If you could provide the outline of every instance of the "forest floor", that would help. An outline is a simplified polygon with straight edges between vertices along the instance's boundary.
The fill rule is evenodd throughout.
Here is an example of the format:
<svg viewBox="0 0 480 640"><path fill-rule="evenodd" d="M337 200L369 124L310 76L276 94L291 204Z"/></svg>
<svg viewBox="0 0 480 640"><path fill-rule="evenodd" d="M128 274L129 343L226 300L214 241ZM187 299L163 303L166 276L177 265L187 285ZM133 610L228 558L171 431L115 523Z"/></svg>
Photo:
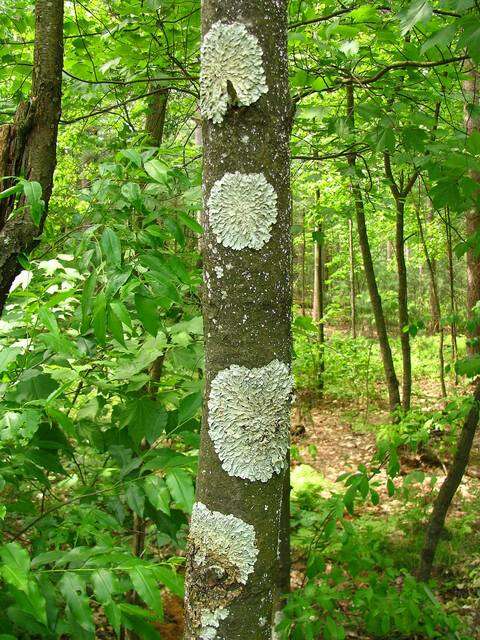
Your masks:
<svg viewBox="0 0 480 640"><path fill-rule="evenodd" d="M294 446L298 451L292 470L293 492L297 484L318 482L321 497L327 497L331 489L338 489L337 477L348 471L354 471L362 464L369 466L376 449L376 431L378 426L388 422L388 413L377 406L351 408L353 404L330 398L322 400L300 397L292 426ZM480 548L480 433L473 448L470 466L449 513L447 540L441 543L433 576L438 587L435 595L448 611L459 616L474 639L480 640L480 560L477 553L470 551ZM386 488L386 481L379 484L380 503L375 506L366 503L358 508L355 518L376 522L381 537L390 536L391 547L408 569L414 574L423 538L426 506L431 503L432 495L431 477L436 477L436 487L444 481L449 460L412 453L402 459L401 478L394 483L400 487L403 478L413 471L421 471L425 476L424 482L417 484L409 498L389 497ZM438 384L430 379L417 382L415 405L423 409L437 410L442 408ZM295 551L291 587L296 588L302 583L304 572L304 560L300 555L295 562ZM347 633L348 639L367 640L373 637L353 631ZM411 513L417 511L416 515L406 527ZM419 635L408 640L422 640Z"/></svg>

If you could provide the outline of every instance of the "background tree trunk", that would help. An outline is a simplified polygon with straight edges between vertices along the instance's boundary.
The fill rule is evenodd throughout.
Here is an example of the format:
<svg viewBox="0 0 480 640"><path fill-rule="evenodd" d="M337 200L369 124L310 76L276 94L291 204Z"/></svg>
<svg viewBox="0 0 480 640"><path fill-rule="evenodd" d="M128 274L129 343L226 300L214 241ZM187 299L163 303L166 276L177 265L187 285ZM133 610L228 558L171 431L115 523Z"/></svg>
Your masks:
<svg viewBox="0 0 480 640"><path fill-rule="evenodd" d="M364 269L372 307L375 319L376 329L379 342L389 397L389 403L390 411L393 412L401 406L398 380L396 375L381 298L377 283L367 231L365 212L361 188L356 173L356 155L353 153L348 155L348 163L350 167L350 183L354 200L359 240L363 261ZM350 84L346 86L347 94L348 115L351 130L354 131L355 118L354 87Z"/></svg>
<svg viewBox="0 0 480 640"><path fill-rule="evenodd" d="M31 96L28 102L19 104L13 125L1 126L0 143L0 166L3 175L18 176L40 183L45 206L38 227L27 209L7 219L16 206L24 205L24 199L14 197L1 201L0 212L0 314L3 309L12 282L21 269L17 257L23 253L27 254L34 248L43 229L53 185L53 175L56 163L56 146L58 126L61 110L61 92L63 57L63 0L37 0L35 6L35 34L34 59ZM2 184L3 190L12 184L7 181Z"/></svg>
<svg viewBox="0 0 480 640"><path fill-rule="evenodd" d="M291 348L291 200L289 182L289 144L291 121L287 57L287 0L204 0L202 7L204 46L202 73L207 74L205 44L211 32L232 25L244 35L228 47L228 56L235 55L235 46L247 43L253 34L261 50L268 88L259 99L244 107L231 106L216 125L205 117L203 133L204 149L204 276L203 309L205 328L206 382L196 501L191 521L186 582L186 639L198 639L209 627L226 640L270 640L279 580L279 546L288 440ZM266 180L276 195L276 216L267 241L231 248L214 223L212 199L225 180ZM233 217L227 227L231 242L236 243L238 230ZM243 221L246 203L242 197L242 211L237 212ZM229 95L234 102L235 86L232 80ZM219 212L228 217L229 206ZM272 467L276 450L280 457ZM220 423L226 429L220 437ZM228 203L228 189L223 195Z"/></svg>
<svg viewBox="0 0 480 640"><path fill-rule="evenodd" d="M460 434L455 455L452 464L436 498L426 533L425 541L421 556L419 574L420 580L427 581L430 576L436 551L444 526L447 513L467 467L479 419L480 387L480 381L477 382L472 406L466 419Z"/></svg>
<svg viewBox="0 0 480 640"><path fill-rule="evenodd" d="M472 309L480 299L480 256L475 246L467 250L467 314L470 321L477 324L469 333L470 341L468 348L469 353L480 353L480 313L473 314ZM470 78L464 82L464 90L467 101L465 108L465 123L467 137L475 131L480 131L480 117L472 111L472 107L477 107L480 103L480 74L474 66L470 72ZM468 237L480 232L480 209L474 206L467 214L466 221L466 232ZM472 170L472 178L480 184L480 173Z"/></svg>
<svg viewBox="0 0 480 640"><path fill-rule="evenodd" d="M355 272L355 254L354 247L353 224L353 220L350 218L348 222L349 230L349 278L350 300L350 314L351 336L354 340L357 336L356 306L356 295Z"/></svg>
<svg viewBox="0 0 480 640"><path fill-rule="evenodd" d="M323 232L323 226L320 222L315 229L316 236L314 242L314 280L313 303L313 318L318 324L318 358L317 387L320 393L323 393L324 383L325 361L324 353L325 343L325 326L323 318L324 314L324 274L325 270ZM319 193L317 190L317 201L319 197Z"/></svg>
<svg viewBox="0 0 480 640"><path fill-rule="evenodd" d="M162 142L163 138L166 117L169 94L169 89L157 87L159 91L152 96L149 101L148 111L145 123L145 128L152 143L156 146L160 146Z"/></svg>
<svg viewBox="0 0 480 640"><path fill-rule="evenodd" d="M403 367L402 368L402 407L404 411L409 411L411 402L412 378L411 349L410 344L408 300L407 270L405 256L404 225L405 207L405 202L403 198L399 198L396 202L397 207L396 220L396 254L398 278L398 315Z"/></svg>

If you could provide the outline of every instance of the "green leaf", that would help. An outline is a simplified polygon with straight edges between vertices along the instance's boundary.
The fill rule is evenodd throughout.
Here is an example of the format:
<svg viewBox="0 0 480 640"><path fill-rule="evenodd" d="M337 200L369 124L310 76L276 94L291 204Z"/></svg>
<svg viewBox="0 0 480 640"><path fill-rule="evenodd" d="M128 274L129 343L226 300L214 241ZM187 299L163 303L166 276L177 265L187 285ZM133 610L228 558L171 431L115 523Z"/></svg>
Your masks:
<svg viewBox="0 0 480 640"><path fill-rule="evenodd" d="M204 230L202 226L194 219L183 212L178 212L178 216L182 223L184 224L194 232L199 234L203 234Z"/></svg>
<svg viewBox="0 0 480 640"><path fill-rule="evenodd" d="M158 309L158 305L155 299L144 296L140 294L135 294L135 305L140 321L144 327L151 335L156 336L157 333L160 326L159 314Z"/></svg>
<svg viewBox="0 0 480 640"><path fill-rule="evenodd" d="M180 403L178 413L178 422L180 426L185 423L196 415L199 409L202 405L203 395L202 391L200 391L189 395L183 398Z"/></svg>
<svg viewBox="0 0 480 640"><path fill-rule="evenodd" d="M165 183L168 179L168 166L162 163L159 159L155 159L144 163L144 167L147 174L157 182L161 183Z"/></svg>
<svg viewBox="0 0 480 640"><path fill-rule="evenodd" d="M72 624L73 630L77 625L80 629L78 635L73 637L94 639L95 627L93 620L92 610L90 609L88 599L85 593L85 581L76 573L66 572L58 583L59 588L64 597L67 604L69 616L72 620Z"/></svg>
<svg viewBox="0 0 480 640"><path fill-rule="evenodd" d="M27 591L28 585L28 575L30 571L30 558L27 552L17 543L13 542L7 544L0 548L0 557L3 563L0 568L0 572L4 580L22 591Z"/></svg>
<svg viewBox="0 0 480 640"><path fill-rule="evenodd" d="M45 206L45 204L41 197L42 195L42 188L41 184L35 181L23 181L23 189L26 200L29 207L30 214L35 224L39 227Z"/></svg>
<svg viewBox="0 0 480 640"><path fill-rule="evenodd" d="M126 497L127 503L131 510L139 516L143 517L144 513L145 501L145 495L142 489L138 484L133 483L128 486L126 493Z"/></svg>
<svg viewBox="0 0 480 640"><path fill-rule="evenodd" d="M398 17L400 21L401 31L402 35L404 35L414 28L416 24L429 20L432 15L432 6L425 0L414 0L409 6L409 7L399 12Z"/></svg>
<svg viewBox="0 0 480 640"><path fill-rule="evenodd" d="M148 475L144 481L144 488L147 498L154 508L170 516L170 492L163 478L153 475Z"/></svg>
<svg viewBox="0 0 480 640"><path fill-rule="evenodd" d="M155 578L150 569L146 567L138 565L127 570L134 588L137 593L152 611L153 611L158 615L159 619L163 619L163 610L161 593L157 586Z"/></svg>
<svg viewBox="0 0 480 640"><path fill-rule="evenodd" d="M174 468L166 474L166 483L174 501L182 511L188 514L191 513L194 501L194 489L192 476L184 470L179 468Z"/></svg>
<svg viewBox="0 0 480 640"><path fill-rule="evenodd" d="M94 334L99 344L105 344L106 340L106 300L104 292L100 292L95 298L93 306L93 326Z"/></svg>
<svg viewBox="0 0 480 640"><path fill-rule="evenodd" d="M154 566L152 570L157 580L170 590L169 591L183 600L184 596L184 580L183 576L167 566Z"/></svg>
<svg viewBox="0 0 480 640"><path fill-rule="evenodd" d="M119 153L126 158L134 164L139 168L142 166L142 158L141 154L137 151L133 149L127 149L119 151L121 152Z"/></svg>
<svg viewBox="0 0 480 640"><path fill-rule="evenodd" d="M145 397L141 397L133 400L127 404L125 413L122 420L121 426L128 425L128 429L131 436L135 443L139 444L144 437L152 445L164 431L167 424L167 412L160 403Z"/></svg>
<svg viewBox="0 0 480 640"><path fill-rule="evenodd" d="M100 603L105 604L112 600L112 596L119 588L114 574L110 571L104 568L101 568L93 572L90 579L94 589L96 597Z"/></svg>
<svg viewBox="0 0 480 640"><path fill-rule="evenodd" d="M97 280L97 276L96 272L92 272L85 282L82 294L81 301L82 321L81 328L81 332L85 333L89 327L91 322L91 312L93 304L95 291Z"/></svg>
<svg viewBox="0 0 480 640"><path fill-rule="evenodd" d="M3 347L0 351L0 373L2 373L7 369L10 364L16 360L17 356L21 353L21 349L14 347Z"/></svg>
<svg viewBox="0 0 480 640"><path fill-rule="evenodd" d="M121 243L116 233L111 228L107 227L104 231L101 238L100 243L103 255L107 263L116 266L120 266L122 257Z"/></svg>
<svg viewBox="0 0 480 640"><path fill-rule="evenodd" d="M125 346L125 343L122 323L114 312L109 305L108 316L108 325L110 332L115 339L121 344Z"/></svg>
<svg viewBox="0 0 480 640"><path fill-rule="evenodd" d="M434 47L442 47L450 44L454 37L456 32L457 27L454 23L441 29L433 34L425 41L420 50L422 55L429 50Z"/></svg>
<svg viewBox="0 0 480 640"><path fill-rule="evenodd" d="M47 308L43 307L39 312L38 317L40 323L48 329L51 333L55 334L59 334L59 329L57 321L55 315Z"/></svg>

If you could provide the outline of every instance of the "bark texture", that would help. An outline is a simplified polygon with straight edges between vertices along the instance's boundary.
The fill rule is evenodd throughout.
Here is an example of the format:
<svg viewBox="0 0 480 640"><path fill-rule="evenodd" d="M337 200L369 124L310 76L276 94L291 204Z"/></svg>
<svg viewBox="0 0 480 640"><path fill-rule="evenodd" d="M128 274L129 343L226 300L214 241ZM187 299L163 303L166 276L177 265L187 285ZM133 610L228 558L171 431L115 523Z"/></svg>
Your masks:
<svg viewBox="0 0 480 640"><path fill-rule="evenodd" d="M349 230L349 276L350 298L350 314L351 336L354 340L357 336L356 290L355 275L355 252L354 247L353 224L353 220L350 218L348 222Z"/></svg>
<svg viewBox="0 0 480 640"><path fill-rule="evenodd" d="M479 421L480 381L477 381L473 402L460 434L455 455L452 464L436 498L426 533L424 546L422 551L419 575L421 580L427 581L430 577L437 547L443 530L448 510L465 473L468 463L472 446Z"/></svg>
<svg viewBox="0 0 480 640"><path fill-rule="evenodd" d="M169 88L158 88L158 91L150 98L148 111L145 123L145 128L151 141L155 146L159 146L162 144L168 104L169 92Z"/></svg>
<svg viewBox="0 0 480 640"><path fill-rule="evenodd" d="M197 488L197 504L204 505L212 514L211 519L243 531L243 539L249 539L252 526L257 554L251 571L243 576L221 561L218 567L213 541L206 532L202 542L204 560L199 563L198 544L194 534L202 526L197 521L190 535L186 584L187 640L201 638L201 625L210 624L211 636L231 640L270 640L279 584L279 544L283 496L287 494L284 480L287 461L285 456L282 471L273 473L267 481L243 479L225 470L209 433L209 402L213 380L237 364L235 371L253 371L277 361L289 367L291 360L291 279L292 263L290 230L291 214L289 143L291 123L287 59L287 0L204 0L202 4L203 41L214 23L241 24L257 39L262 52L268 90L249 106L235 106L235 88L228 82L231 103L219 125L203 120L204 168L203 184L205 207L203 222L205 233L203 244L204 276L203 309L205 328L206 377L204 409ZM220 242L213 228L207 205L213 188L225 174L262 174L276 193L277 218L270 231L271 237L262 247L233 249ZM206 513L200 505L196 513ZM252 450L252 458L259 453Z"/></svg>
<svg viewBox="0 0 480 640"><path fill-rule="evenodd" d="M56 141L61 109L61 92L63 57L63 0L37 0L35 6L35 32L34 61L31 96L28 102L19 104L13 124L0 127L0 168L2 176L22 176L29 180L40 183L45 206L39 226L34 223L28 210L24 209L14 216L7 219L15 208L25 204L14 197L0 201L0 314L3 309L12 282L21 269L17 259L20 254L30 252L34 247L43 229L53 185L53 175L56 163ZM13 184L5 180L2 185L3 190Z"/></svg>
<svg viewBox="0 0 480 640"><path fill-rule="evenodd" d="M471 354L480 352L480 312L474 313L472 310L480 299L480 255L478 251L478 237L474 246L467 251L467 313L470 321L475 325L469 333L470 341L468 349ZM464 91L468 101L465 110L465 122L467 137L475 131L480 131L480 116L472 114L472 107L480 105L480 73L474 68L470 71L469 78L464 84ZM466 228L467 238L480 233L480 208L478 205L471 208L466 217ZM472 178L480 185L480 173L476 171L471 171Z"/></svg>
<svg viewBox="0 0 480 640"><path fill-rule="evenodd" d="M381 298L378 286L367 232L365 211L361 187L356 172L356 154L352 153L347 156L350 169L350 183L354 201L357 224L357 228L363 263L370 299L374 315L376 328L389 397L389 407L392 412L396 411L401 405L398 379L396 375ZM353 85L347 85L347 104L350 126L353 132L355 123L355 107Z"/></svg>

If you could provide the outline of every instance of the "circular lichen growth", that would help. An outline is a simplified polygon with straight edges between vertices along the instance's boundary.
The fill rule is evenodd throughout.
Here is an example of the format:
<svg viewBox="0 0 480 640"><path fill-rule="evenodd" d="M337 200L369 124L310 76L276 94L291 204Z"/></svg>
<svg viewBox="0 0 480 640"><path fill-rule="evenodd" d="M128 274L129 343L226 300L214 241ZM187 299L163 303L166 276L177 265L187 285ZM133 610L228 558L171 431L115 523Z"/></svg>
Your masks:
<svg viewBox="0 0 480 640"><path fill-rule="evenodd" d="M256 102L260 96L268 91L262 57L262 50L256 37L248 31L245 25L237 22L230 24L219 21L214 24L205 36L201 48L200 105L202 115L216 123L221 123L227 111L229 103L235 103L240 106L248 106Z"/></svg>
<svg viewBox="0 0 480 640"><path fill-rule="evenodd" d="M212 381L208 405L209 434L223 467L230 475L253 481L267 482L274 474L280 472L284 468L289 441L290 402L293 386L293 379L287 366L276 359L264 367L251 369L234 365L220 372Z"/></svg>
<svg viewBox="0 0 480 640"><path fill-rule="evenodd" d="M233 573L235 578L239 583L246 584L249 575L253 570L258 552L255 542L256 538L254 527L231 514L226 515L216 511L210 511L202 502L196 502L193 508L190 526L190 539L194 548L194 563L200 566L213 567L217 573Z"/></svg>
<svg viewBox="0 0 480 640"><path fill-rule="evenodd" d="M238 250L246 248L260 249L267 243L271 236L271 229L277 218L277 195L272 185L268 182L263 174L244 174L237 172L226 174L213 185L207 205L210 225L218 241L225 246Z"/></svg>

